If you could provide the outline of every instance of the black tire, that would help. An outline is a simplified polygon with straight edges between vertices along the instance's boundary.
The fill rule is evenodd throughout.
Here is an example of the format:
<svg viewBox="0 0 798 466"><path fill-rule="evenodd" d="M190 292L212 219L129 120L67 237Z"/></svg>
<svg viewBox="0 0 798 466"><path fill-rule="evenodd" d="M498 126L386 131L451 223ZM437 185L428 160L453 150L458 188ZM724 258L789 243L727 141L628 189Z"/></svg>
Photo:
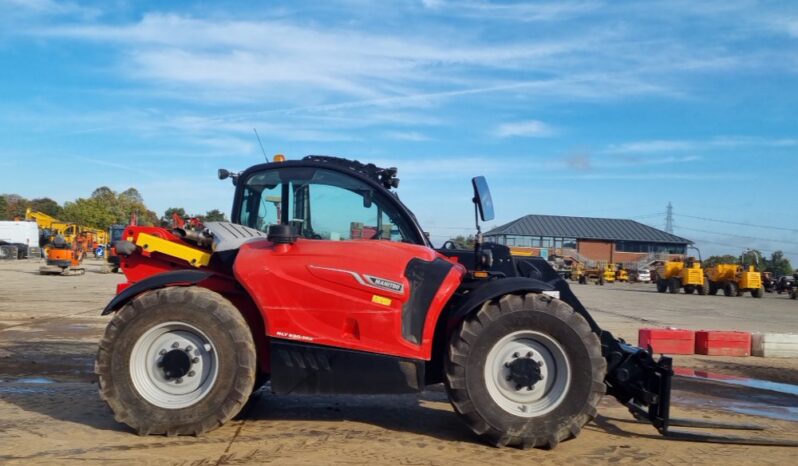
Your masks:
<svg viewBox="0 0 798 466"><path fill-rule="evenodd" d="M118 273L119 271L119 267L115 267L111 269L112 273Z"/></svg>
<svg viewBox="0 0 798 466"><path fill-rule="evenodd" d="M554 448L562 441L578 436L582 427L596 416L598 403L605 392L606 361L601 354L601 345L597 336L591 330L585 319L564 302L541 294L530 293L525 295L506 295L499 299L485 303L476 314L464 320L452 336L445 361L445 386L454 409L474 432L495 446L545 447ZM488 384L495 390L497 385L486 376L486 366L493 350L517 332L536 332L555 342L564 353L563 366L571 369L571 382L547 411L542 411L540 415L520 416L501 406L491 394ZM553 394L553 389L542 396ZM560 369L553 374L566 372Z"/></svg>
<svg viewBox="0 0 798 466"><path fill-rule="evenodd" d="M663 279L658 279L656 283L656 286L657 292L661 293L665 293L667 291L668 285L667 281Z"/></svg>
<svg viewBox="0 0 798 466"><path fill-rule="evenodd" d="M681 287L681 280L677 277L675 277L668 280L668 292L672 294L674 294L678 293Z"/></svg>
<svg viewBox="0 0 798 466"><path fill-rule="evenodd" d="M737 287L736 283L731 281L727 281L724 285L724 294L726 297L730 297L737 296Z"/></svg>
<svg viewBox="0 0 798 466"><path fill-rule="evenodd" d="M713 296L717 294L718 290L718 288L716 284L708 279L706 281L708 288L708 294Z"/></svg>
<svg viewBox="0 0 798 466"><path fill-rule="evenodd" d="M251 331L239 311L224 297L206 288L194 287L171 287L143 293L122 308L108 325L98 352L95 370L99 377L100 394L114 413L116 420L127 425L140 434L197 435L217 428L236 415L246 403L255 383L256 373L256 351ZM188 406L175 408L162 407L150 402L136 387L131 372L131 355L137 343L144 340L149 331L174 322L192 327L204 333L216 349L206 354L215 354L216 377L208 384L206 394Z"/></svg>
<svg viewBox="0 0 798 466"><path fill-rule="evenodd" d="M696 289L695 285L686 285L684 288L685 295L686 294L692 294L694 293Z"/></svg>
<svg viewBox="0 0 798 466"><path fill-rule="evenodd" d="M750 291L753 298L762 298L764 295L764 287L759 287L761 288L753 289Z"/></svg>
<svg viewBox="0 0 798 466"><path fill-rule="evenodd" d="M789 297L794 300L798 297L798 293L794 292L796 291L791 291Z"/></svg>

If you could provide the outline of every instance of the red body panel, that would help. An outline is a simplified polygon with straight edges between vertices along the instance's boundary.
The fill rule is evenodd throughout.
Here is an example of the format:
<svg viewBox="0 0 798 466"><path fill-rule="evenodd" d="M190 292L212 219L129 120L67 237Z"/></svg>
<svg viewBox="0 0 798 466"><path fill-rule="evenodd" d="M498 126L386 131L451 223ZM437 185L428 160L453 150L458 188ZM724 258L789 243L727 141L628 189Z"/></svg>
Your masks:
<svg viewBox="0 0 798 466"><path fill-rule="evenodd" d="M244 287L261 314L265 327L264 334L255 338L264 341L268 337L297 340L317 344L418 359L431 359L434 331L439 315L460 284L466 269L461 265L424 246L378 240L354 240L344 241L312 240L300 238L292 245L276 245L266 240L250 242L240 248L233 271L204 266L218 275L202 282L203 286L223 294L234 302L242 291L233 286L236 281ZM404 274L408 262L415 258L430 262L442 257L454 264L439 287L427 311L420 345L407 341L402 334L402 308L410 296L410 284ZM156 274L183 268L194 268L183 261L155 252L145 255L138 249L134 254L122 258L120 264L129 281L118 286L117 293L134 283ZM146 233L194 247L166 229L134 226L126 229L122 238L135 241L139 233ZM370 284L367 276L402 284L403 290L396 291ZM241 309L247 315L254 310Z"/></svg>
<svg viewBox="0 0 798 466"><path fill-rule="evenodd" d="M157 253L145 254L140 249L133 255L120 257L120 265L130 283L137 282L159 273L185 268L192 268L186 262ZM127 226L122 235L122 239L130 241L135 243L140 233L145 233L178 243L193 246L164 228L139 226ZM126 286L118 287L117 292L121 292L128 284L122 284Z"/></svg>
<svg viewBox="0 0 798 466"><path fill-rule="evenodd" d="M442 309L459 285L465 270L459 263L454 265L439 288L427 312L421 344L413 344L402 337L402 307L409 297L410 285L403 274L408 262L415 258L431 262L440 257L434 250L420 246L386 241L364 240L337 241L299 239L292 245L275 245L265 240L248 243L241 247L234 268L235 276L251 295L264 316L267 336L363 351L430 360L435 324ZM403 285L403 291L394 291L371 285L366 276L376 277Z"/></svg>

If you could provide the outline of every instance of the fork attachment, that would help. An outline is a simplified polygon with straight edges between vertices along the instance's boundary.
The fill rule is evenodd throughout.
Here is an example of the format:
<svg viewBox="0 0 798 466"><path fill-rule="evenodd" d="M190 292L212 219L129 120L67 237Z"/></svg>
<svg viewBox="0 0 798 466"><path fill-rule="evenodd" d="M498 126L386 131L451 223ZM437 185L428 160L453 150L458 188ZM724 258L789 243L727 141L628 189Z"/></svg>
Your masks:
<svg viewBox="0 0 798 466"><path fill-rule="evenodd" d="M761 425L674 418L670 418L671 385L673 374L671 357L662 356L656 361L652 355L651 347L644 349L632 346L620 339L614 338L609 332L603 331L601 335L602 348L608 367L606 379L607 392L627 407L637 420L652 424L660 434L669 439L688 441L748 445L781 446L798 446L798 441L769 438L745 437L699 433L679 430L671 430L671 426L695 428L746 430L765 430Z"/></svg>

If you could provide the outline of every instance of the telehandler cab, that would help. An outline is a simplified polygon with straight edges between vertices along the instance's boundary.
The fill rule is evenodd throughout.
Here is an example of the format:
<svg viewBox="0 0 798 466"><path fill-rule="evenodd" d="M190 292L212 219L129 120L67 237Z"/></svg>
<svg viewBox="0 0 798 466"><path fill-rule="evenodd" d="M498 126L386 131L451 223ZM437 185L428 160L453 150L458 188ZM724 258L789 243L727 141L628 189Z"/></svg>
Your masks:
<svg viewBox="0 0 798 466"><path fill-rule="evenodd" d="M663 434L677 436L668 426L679 424L669 417L671 358L653 359L650 350L633 347L602 330L546 260L513 258L506 246L482 242L478 219L475 249L434 249L415 218L393 191L398 185L397 170L333 157L309 156L301 160L260 164L238 174L220 170L220 178L231 178L236 187L231 222L208 222L204 231L129 226L116 247L126 279L102 314L114 314L100 343L96 364L101 394L118 419L141 434L201 434L222 425L240 411L253 391L268 380L273 393L409 393L443 382L454 409L476 434L496 446L550 447L579 434L584 424L596 416L598 403L605 391L627 405L634 414L648 420ZM493 218L493 205L484 177L473 178L475 211L483 222Z"/></svg>

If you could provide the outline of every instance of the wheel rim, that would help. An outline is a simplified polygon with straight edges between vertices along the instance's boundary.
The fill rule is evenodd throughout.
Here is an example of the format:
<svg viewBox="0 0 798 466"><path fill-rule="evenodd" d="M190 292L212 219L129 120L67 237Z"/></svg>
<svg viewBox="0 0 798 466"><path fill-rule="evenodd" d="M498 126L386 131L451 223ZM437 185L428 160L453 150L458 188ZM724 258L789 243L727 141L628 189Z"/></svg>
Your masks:
<svg viewBox="0 0 798 466"><path fill-rule="evenodd" d="M571 379L571 368L564 350L554 339L541 333L532 331L519 331L507 335L494 345L487 356L484 375L488 392L494 402L508 413L521 417L535 417L549 413L561 404L567 393ZM537 369L530 362L534 363Z"/></svg>
<svg viewBox="0 0 798 466"><path fill-rule="evenodd" d="M130 376L136 391L149 403L164 409L178 409L190 406L198 402L208 394L215 384L218 373L218 355L212 340L204 333L192 325L181 322L166 322L151 328L138 339L133 348L130 359Z"/></svg>

